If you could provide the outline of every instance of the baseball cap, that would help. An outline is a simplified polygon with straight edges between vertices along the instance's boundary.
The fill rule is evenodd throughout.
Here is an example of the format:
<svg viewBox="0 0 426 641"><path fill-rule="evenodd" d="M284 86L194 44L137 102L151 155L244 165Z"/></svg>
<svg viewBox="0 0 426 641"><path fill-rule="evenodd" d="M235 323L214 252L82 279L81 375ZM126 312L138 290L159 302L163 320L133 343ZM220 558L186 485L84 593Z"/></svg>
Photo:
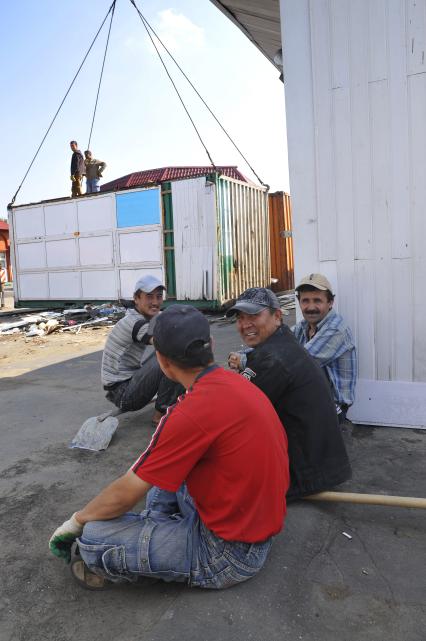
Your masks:
<svg viewBox="0 0 426 641"><path fill-rule="evenodd" d="M256 314L267 308L280 309L280 304L276 295L269 288L249 288L242 293L238 298L235 304L226 312L226 316L229 317L240 311L250 314Z"/></svg>
<svg viewBox="0 0 426 641"><path fill-rule="evenodd" d="M210 326L208 321L204 315L194 307L189 305L174 304L168 307L165 311L158 315L154 328L153 337L155 347L162 355L172 358L181 359L188 356L188 349L196 343L201 347L207 347L210 343Z"/></svg>
<svg viewBox="0 0 426 641"><path fill-rule="evenodd" d="M332 287L330 283L327 278L323 275L318 273L312 273L305 276L300 282L296 288L296 292L301 286L306 285L311 286L317 289L324 291L328 290L333 293Z"/></svg>
<svg viewBox="0 0 426 641"><path fill-rule="evenodd" d="M160 279L153 275L147 274L138 279L135 285L134 290L134 294L139 290L145 293L151 293L155 288L161 287L164 291L166 288L162 283Z"/></svg>

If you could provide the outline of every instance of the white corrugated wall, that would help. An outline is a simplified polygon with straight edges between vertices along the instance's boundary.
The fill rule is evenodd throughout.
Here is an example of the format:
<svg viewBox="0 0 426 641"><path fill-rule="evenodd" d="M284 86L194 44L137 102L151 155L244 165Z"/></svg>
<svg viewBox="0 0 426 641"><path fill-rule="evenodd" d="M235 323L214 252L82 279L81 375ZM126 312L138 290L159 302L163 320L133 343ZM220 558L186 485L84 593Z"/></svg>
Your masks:
<svg viewBox="0 0 426 641"><path fill-rule="evenodd" d="M176 282L176 300L215 300L217 295L217 283L216 274L217 270L216 221L215 186L204 177L195 179L175 181L171 183L172 193L174 236L174 247Z"/></svg>
<svg viewBox="0 0 426 641"><path fill-rule="evenodd" d="M294 230L295 282L306 273L320 271L328 276L337 289L336 306L353 328L358 348L359 372L357 399L352 411L352 419L359 422L411 426L426 426L426 294L426 0L280 0L283 44L289 160Z"/></svg>

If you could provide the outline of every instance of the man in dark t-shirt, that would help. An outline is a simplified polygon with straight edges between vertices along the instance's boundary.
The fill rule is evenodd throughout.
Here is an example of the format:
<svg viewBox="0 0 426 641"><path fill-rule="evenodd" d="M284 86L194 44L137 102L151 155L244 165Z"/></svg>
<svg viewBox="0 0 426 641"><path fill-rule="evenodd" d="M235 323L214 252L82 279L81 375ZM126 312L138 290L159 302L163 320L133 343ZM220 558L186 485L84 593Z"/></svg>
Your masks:
<svg viewBox="0 0 426 641"><path fill-rule="evenodd" d="M108 581L136 581L140 575L182 582L205 588L225 588L248 579L256 574L264 564L274 536L281 530L286 510L285 496L289 482L286 436L275 410L264 394L242 378L215 365L212 355L209 322L199 311L188 305L172 305L158 316L153 334L154 344L161 369L168 378L183 385L187 391L162 419L148 446L127 473L108 487L55 531L49 543L50 549L57 557L70 558L71 543L76 539L81 557L74 557L71 568L74 577L81 585L95 589L103 588ZM127 512L147 494L146 509L140 515Z"/></svg>
<svg viewBox="0 0 426 641"><path fill-rule="evenodd" d="M287 433L291 480L287 498L295 498L326 490L350 478L351 469L342 437L328 380L318 364L297 341L290 330L282 322L282 315L278 299L271 290L264 288L251 288L242 293L235 305L228 310L227 316L237 315L237 328L247 348L239 352L231 352L228 361L230 367L238 371L266 394L274 406Z"/></svg>

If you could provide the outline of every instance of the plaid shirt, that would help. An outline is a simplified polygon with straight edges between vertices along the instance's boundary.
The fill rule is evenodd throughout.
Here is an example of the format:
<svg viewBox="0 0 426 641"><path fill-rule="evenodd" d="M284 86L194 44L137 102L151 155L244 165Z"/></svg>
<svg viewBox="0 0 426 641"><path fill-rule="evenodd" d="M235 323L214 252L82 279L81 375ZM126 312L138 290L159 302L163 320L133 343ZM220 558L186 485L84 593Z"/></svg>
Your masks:
<svg viewBox="0 0 426 641"><path fill-rule="evenodd" d="M350 329L344 322L342 317L332 309L317 326L317 330L314 336L309 340L308 335L308 322L303 320L294 326L292 330L296 338L320 364L325 369L333 390L336 404L353 405L357 370L356 353L353 336Z"/></svg>

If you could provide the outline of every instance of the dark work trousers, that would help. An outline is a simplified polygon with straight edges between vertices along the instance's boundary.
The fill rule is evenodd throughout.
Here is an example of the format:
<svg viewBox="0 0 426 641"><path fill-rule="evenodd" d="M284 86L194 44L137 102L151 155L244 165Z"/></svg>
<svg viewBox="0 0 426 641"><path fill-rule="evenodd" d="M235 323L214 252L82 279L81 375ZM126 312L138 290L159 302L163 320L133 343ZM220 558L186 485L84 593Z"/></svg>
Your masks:
<svg viewBox="0 0 426 641"><path fill-rule="evenodd" d="M136 371L132 378L116 385L107 390L106 398L114 404L124 412L136 411L146 406L153 398L157 393L157 398L155 404L155 408L164 414L169 406L175 403L178 396L185 391L184 387L179 384L172 381L164 375L158 363L154 352L142 365L140 369Z"/></svg>
<svg viewBox="0 0 426 641"><path fill-rule="evenodd" d="M71 188L71 197L73 198L81 196L82 194L81 190L82 186L82 176L78 176L77 178L76 176L74 181L72 181Z"/></svg>

